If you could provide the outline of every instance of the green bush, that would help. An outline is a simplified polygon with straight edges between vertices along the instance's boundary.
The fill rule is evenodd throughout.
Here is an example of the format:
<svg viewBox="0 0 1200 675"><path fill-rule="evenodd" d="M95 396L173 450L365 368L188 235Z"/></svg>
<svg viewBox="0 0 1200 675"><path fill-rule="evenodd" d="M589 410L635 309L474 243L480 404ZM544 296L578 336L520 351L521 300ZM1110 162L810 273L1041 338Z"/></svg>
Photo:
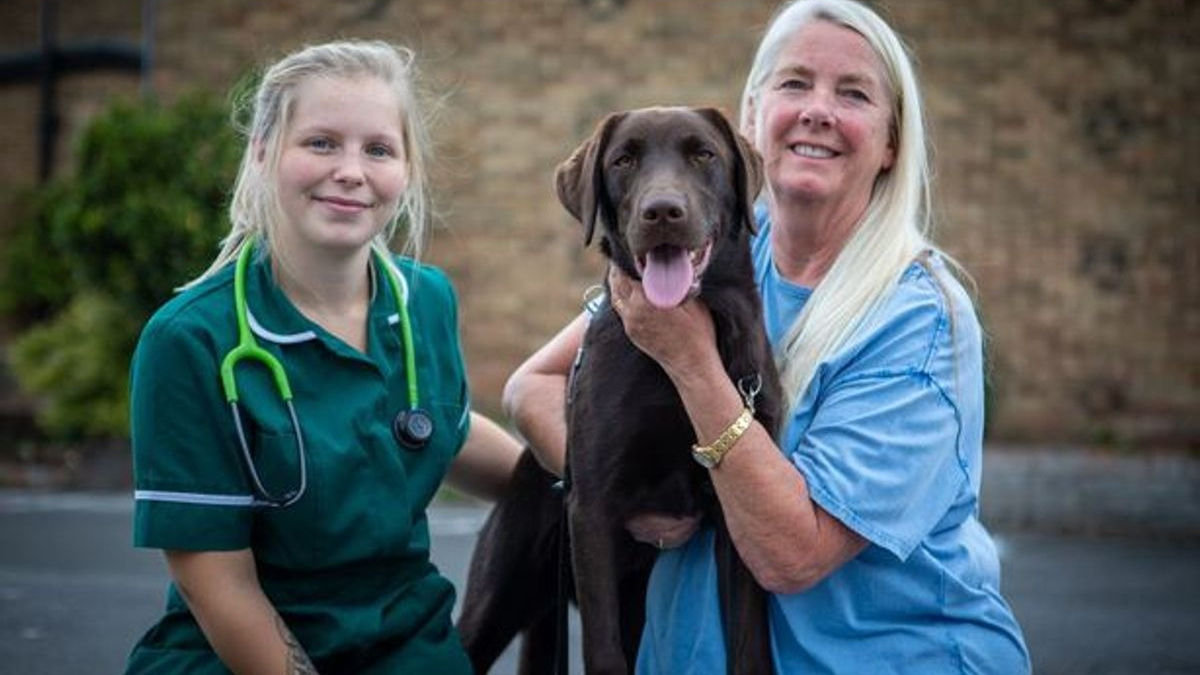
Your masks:
<svg viewBox="0 0 1200 675"><path fill-rule="evenodd" d="M20 336L11 347L13 368L19 382L29 391L42 394L45 403L38 412L38 422L46 430L59 436L105 438L122 434L127 428L128 390L128 356L132 351L140 325L121 304L106 295L97 292L79 294L53 320L36 326Z"/></svg>
<svg viewBox="0 0 1200 675"><path fill-rule="evenodd" d="M16 339L11 349L12 367L22 388L45 402L38 422L54 437L120 437L128 433L125 413L130 355L141 326L157 306L170 297L172 289L200 273L215 255L217 243L228 227L225 211L240 149L225 107L209 97L194 93L169 106L148 101L116 103L90 123L76 146L75 172L25 197L0 252L0 309L13 323L34 326Z"/></svg>

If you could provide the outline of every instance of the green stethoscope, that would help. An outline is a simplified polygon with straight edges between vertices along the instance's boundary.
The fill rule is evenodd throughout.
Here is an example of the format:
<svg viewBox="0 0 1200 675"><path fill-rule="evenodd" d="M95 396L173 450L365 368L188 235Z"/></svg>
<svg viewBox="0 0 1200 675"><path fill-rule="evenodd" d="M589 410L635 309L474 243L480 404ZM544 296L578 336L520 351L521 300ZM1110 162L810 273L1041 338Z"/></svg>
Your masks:
<svg viewBox="0 0 1200 675"><path fill-rule="evenodd" d="M240 447L256 492L255 506L287 507L299 500L307 488L307 468L303 436L292 401L293 396L287 375L280 361L269 352L260 347L249 326L245 286L246 269L253 247L249 241L242 249L236 262L234 278L234 298L239 337L239 343L226 354L221 363L220 374L225 397L231 408ZM234 371L239 362L244 360L258 361L271 372L276 388L288 411L296 438L299 477L296 488L278 496L267 490L261 480L247 443L237 404L239 399ZM420 408L411 323L407 308L408 290L404 280L377 254L379 267L384 270L395 295L403 343L409 407L397 413L392 424L393 435L402 446L410 450L418 450L424 447L432 436L434 427L431 416Z"/></svg>

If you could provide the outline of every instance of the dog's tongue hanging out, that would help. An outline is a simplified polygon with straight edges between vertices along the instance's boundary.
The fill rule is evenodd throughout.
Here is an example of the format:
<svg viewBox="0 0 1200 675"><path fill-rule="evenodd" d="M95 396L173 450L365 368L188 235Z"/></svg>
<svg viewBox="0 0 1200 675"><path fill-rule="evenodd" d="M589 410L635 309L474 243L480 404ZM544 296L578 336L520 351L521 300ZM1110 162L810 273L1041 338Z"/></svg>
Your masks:
<svg viewBox="0 0 1200 675"><path fill-rule="evenodd" d="M674 307L683 301L693 286L693 268L688 251L680 247L663 245L650 250L646 258L645 268L642 272L644 292L650 303L659 308Z"/></svg>

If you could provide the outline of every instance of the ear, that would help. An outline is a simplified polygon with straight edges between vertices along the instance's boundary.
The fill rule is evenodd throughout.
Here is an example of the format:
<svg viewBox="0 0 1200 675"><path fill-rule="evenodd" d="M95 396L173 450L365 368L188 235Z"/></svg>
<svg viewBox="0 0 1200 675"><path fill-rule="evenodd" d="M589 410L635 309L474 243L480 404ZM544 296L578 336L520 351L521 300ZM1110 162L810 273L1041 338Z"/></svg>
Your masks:
<svg viewBox="0 0 1200 675"><path fill-rule="evenodd" d="M894 167L896 158L896 149L897 145L894 136L889 138L889 139L882 165L882 171L889 171Z"/></svg>
<svg viewBox="0 0 1200 675"><path fill-rule="evenodd" d="M584 226L584 246L590 245L594 231L597 212L604 207L605 191L603 169L603 156L613 131L625 117L626 113L612 113L604 119L590 137L574 150L570 157L557 167L555 180L558 197L563 206Z"/></svg>
<svg viewBox="0 0 1200 675"><path fill-rule="evenodd" d="M713 108L699 108L698 112L717 128L730 150L733 161L734 178L737 184L737 204L738 216L752 234L757 232L757 225L754 213L754 204L763 184L762 160L750 141L734 130L728 119L720 110Z"/></svg>
<svg viewBox="0 0 1200 675"><path fill-rule="evenodd" d="M899 130L897 124L896 114L893 113L892 118L888 126L888 136L887 145L881 168L881 172L890 171L894 166L896 160L899 137Z"/></svg>
<svg viewBox="0 0 1200 675"><path fill-rule="evenodd" d="M756 145L757 124L756 119L757 115L755 98L747 98L743 105L743 112L741 118L741 125L739 129L739 133L751 142L752 147Z"/></svg>

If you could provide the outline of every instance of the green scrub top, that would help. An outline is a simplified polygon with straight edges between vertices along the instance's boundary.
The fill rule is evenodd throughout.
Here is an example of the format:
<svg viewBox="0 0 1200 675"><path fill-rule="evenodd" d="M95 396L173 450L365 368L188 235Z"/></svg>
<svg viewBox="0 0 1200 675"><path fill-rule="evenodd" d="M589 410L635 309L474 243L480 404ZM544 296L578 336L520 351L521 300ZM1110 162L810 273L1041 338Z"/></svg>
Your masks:
<svg viewBox="0 0 1200 675"><path fill-rule="evenodd" d="M253 506L254 492L219 376L220 361L237 342L232 265L163 305L144 328L132 364L131 415L135 486L134 544L141 547L201 551L253 549L262 589L322 673L471 673L471 668L450 619L455 589L430 562L427 506L468 433L469 397L458 337L456 300L449 279L438 269L397 258L408 289L421 406L431 414L436 429L430 442L421 450L407 450L394 439L390 422L408 403L403 344L393 291L382 270L374 270L365 355L302 316L275 284L267 257L256 257L245 274L250 325L260 345L278 358L288 374L307 457L307 488L299 502L284 508ZM243 361L236 370L246 440L266 490L278 496L297 488L300 476L292 421L267 371L252 361ZM227 673L172 583L164 617L134 646L127 673Z"/></svg>

